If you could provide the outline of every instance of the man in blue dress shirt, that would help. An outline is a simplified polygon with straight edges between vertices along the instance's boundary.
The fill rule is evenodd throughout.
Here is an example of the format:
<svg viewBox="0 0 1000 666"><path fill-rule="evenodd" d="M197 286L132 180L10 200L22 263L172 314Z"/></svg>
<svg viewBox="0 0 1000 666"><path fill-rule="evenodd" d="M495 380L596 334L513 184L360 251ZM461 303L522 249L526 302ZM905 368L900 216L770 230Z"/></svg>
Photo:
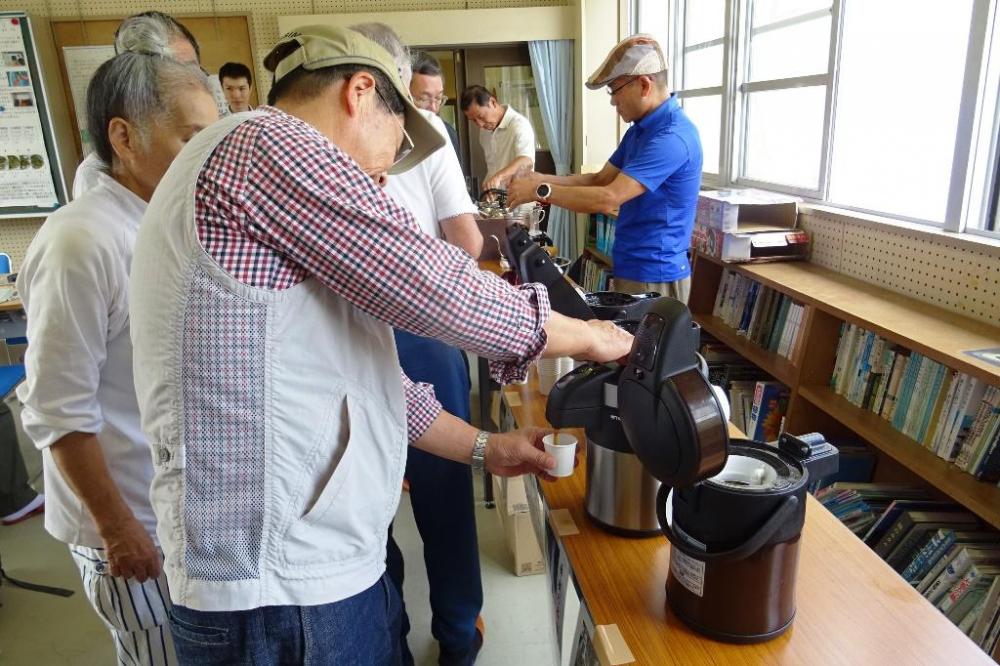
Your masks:
<svg viewBox="0 0 1000 666"><path fill-rule="evenodd" d="M668 88L667 69L661 48L654 38L640 34L622 40L585 84L593 91L604 86L622 120L632 123L618 147L600 172L593 174L558 176L530 173L514 180L509 189L509 206L532 201L547 202L576 212L617 214L613 258L614 290L632 293L653 291L687 302L690 286L690 267L687 256L695 215L702 170L702 150L698 132Z"/></svg>

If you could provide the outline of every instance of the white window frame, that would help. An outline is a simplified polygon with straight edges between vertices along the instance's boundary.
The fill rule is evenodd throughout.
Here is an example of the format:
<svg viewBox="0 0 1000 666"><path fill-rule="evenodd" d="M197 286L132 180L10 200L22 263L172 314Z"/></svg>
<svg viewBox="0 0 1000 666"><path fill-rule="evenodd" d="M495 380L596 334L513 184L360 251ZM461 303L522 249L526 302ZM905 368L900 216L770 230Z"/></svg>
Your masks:
<svg viewBox="0 0 1000 666"><path fill-rule="evenodd" d="M946 230L1000 239L1000 130L1000 10L998 0L977 0L973 8L967 62L966 75L964 80L955 155L945 223ZM984 228L991 221L995 229L978 228L980 222Z"/></svg>
<svg viewBox="0 0 1000 666"><path fill-rule="evenodd" d="M819 10L751 29L753 0L726 0L723 38L684 47L685 11L686 3L698 0L674 0L671 4L674 73L673 78L674 88L681 99L717 95L721 95L719 174L703 173L703 183L717 187L752 187L782 192L810 199L824 200L828 191L832 141L837 69L842 30L841 0L832 0L830 9ZM826 97L820 165L816 188L802 188L756 180L745 176L749 93L770 90L777 90L816 85L826 85ZM800 24L827 14L832 14L830 42L827 73L749 82L749 35ZM683 89L684 54L719 44L723 44L723 66L722 85L696 89Z"/></svg>
<svg viewBox="0 0 1000 666"><path fill-rule="evenodd" d="M756 28L753 33L794 25L828 11L832 14L828 73L749 83L749 37L751 33L753 0L726 0L723 38L684 47L685 5L698 0L672 0L669 11L673 87L681 99L721 95L719 174L704 172L703 183L711 187L753 187L792 194L809 201L846 210L930 226L950 232L960 232L1000 239L1000 0L974 0L970 21L969 40L944 223L837 203L829 199L833 146L836 135L836 111L844 17L851 0L832 0L830 10L820 10ZM826 85L826 93L820 170L817 189L798 188L745 177L748 93L805 86ZM722 85L697 89L683 89L684 54L722 43L724 48ZM995 230L981 229L992 221Z"/></svg>

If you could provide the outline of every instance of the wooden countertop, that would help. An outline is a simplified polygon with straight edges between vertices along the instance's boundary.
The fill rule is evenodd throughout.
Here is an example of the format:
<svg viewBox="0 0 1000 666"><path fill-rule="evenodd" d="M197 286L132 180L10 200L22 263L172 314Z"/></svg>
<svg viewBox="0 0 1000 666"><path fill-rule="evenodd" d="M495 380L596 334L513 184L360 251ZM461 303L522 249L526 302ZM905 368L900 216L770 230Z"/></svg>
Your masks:
<svg viewBox="0 0 1000 666"><path fill-rule="evenodd" d="M0 312L7 311L12 311L19 310L23 309L23 303L18 299L0 303Z"/></svg>
<svg viewBox="0 0 1000 666"><path fill-rule="evenodd" d="M797 583L797 616L790 630L772 641L754 645L733 645L710 640L691 631L666 607L664 587L668 570L670 545L665 538L632 539L617 537L594 526L584 514L585 459L572 477L553 482L538 482L549 510L568 509L581 534L560 537L595 625L617 624L638 664L662 665L667 664L898 664L990 664L996 664L813 498L809 495ZM519 427L548 426L544 413L546 399L537 392L537 377L533 371L528 384L504 387L504 396ZM576 432L583 443L583 431Z"/></svg>

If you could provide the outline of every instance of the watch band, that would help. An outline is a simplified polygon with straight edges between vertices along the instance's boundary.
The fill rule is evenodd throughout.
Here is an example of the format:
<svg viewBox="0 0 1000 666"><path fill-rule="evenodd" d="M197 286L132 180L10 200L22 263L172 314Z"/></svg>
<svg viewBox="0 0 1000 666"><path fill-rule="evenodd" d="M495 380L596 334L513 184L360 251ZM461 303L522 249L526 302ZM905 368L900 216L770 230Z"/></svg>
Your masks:
<svg viewBox="0 0 1000 666"><path fill-rule="evenodd" d="M475 439L472 452L472 459L471 464L473 472L482 472L485 468L485 460L486 446L488 441L489 433L485 431L479 431Z"/></svg>

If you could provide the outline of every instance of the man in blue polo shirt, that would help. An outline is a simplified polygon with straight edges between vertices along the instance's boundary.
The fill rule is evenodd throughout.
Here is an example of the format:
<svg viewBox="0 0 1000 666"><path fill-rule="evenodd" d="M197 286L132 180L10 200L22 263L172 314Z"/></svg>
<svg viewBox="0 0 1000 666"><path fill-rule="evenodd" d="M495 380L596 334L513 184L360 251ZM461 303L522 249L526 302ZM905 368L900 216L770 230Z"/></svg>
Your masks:
<svg viewBox="0 0 1000 666"><path fill-rule="evenodd" d="M668 88L666 65L659 43L651 36L639 34L620 41L585 85L594 91L604 86L622 120L633 123L600 173L556 177L532 172L515 179L509 187L509 205L513 206L532 201L547 202L576 212L618 214L613 253L614 289L632 294L653 291L687 302L690 286L690 268L687 256L695 215L702 170L702 150L698 132Z"/></svg>

